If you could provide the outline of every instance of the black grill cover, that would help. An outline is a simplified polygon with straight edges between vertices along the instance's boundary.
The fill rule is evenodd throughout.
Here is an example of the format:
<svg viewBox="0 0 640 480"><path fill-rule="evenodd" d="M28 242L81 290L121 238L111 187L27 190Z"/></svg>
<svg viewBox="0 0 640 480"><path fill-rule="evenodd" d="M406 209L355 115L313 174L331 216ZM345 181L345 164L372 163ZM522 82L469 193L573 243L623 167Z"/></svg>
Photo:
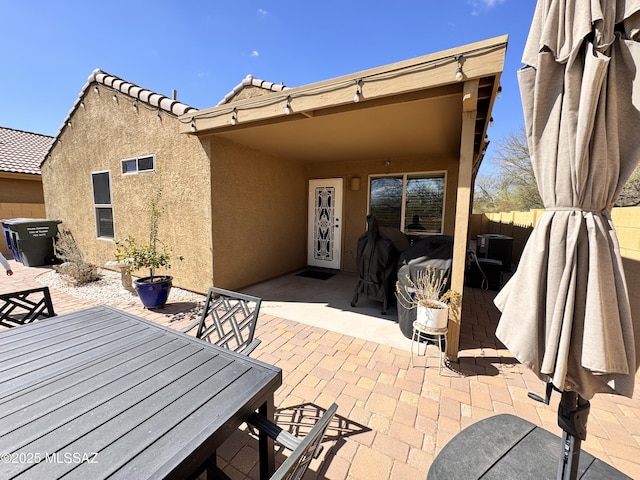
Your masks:
<svg viewBox="0 0 640 480"><path fill-rule="evenodd" d="M400 288L408 287L407 274L414 282L418 273L425 270L428 264L437 269L445 270L445 275L448 279L448 283L445 288L445 291L450 288L451 270L453 251L453 236L438 235L434 236L430 236L418 241L412 246L400 255L398 263L398 270L397 277ZM398 323L403 334L408 338L412 338L413 328L413 323L416 318L416 309L405 309L399 302L397 306L398 312Z"/></svg>
<svg viewBox="0 0 640 480"><path fill-rule="evenodd" d="M358 238L356 260L358 272L358 280L351 305L355 307L361 293L375 300L382 301L383 305L382 314L386 313L389 298L392 298L396 280L397 263L402 248L408 247L408 240L399 230L386 227L379 227L374 215L367 216L368 230Z"/></svg>

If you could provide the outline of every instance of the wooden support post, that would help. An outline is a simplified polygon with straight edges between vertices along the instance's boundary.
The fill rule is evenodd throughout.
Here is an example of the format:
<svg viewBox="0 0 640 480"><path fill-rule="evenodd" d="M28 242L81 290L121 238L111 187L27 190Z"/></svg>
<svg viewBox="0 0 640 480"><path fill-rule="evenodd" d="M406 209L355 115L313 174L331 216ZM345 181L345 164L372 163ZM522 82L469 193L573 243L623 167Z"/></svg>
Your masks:
<svg viewBox="0 0 640 480"><path fill-rule="evenodd" d="M465 82L463 93L463 104L460 155L456 204L456 213L451 281L451 289L461 294L463 293L467 250L467 241L472 193L474 141L477 108L478 88L479 80ZM461 312L459 313L457 322L453 315L449 322L448 329L447 358L457 362L459 347Z"/></svg>

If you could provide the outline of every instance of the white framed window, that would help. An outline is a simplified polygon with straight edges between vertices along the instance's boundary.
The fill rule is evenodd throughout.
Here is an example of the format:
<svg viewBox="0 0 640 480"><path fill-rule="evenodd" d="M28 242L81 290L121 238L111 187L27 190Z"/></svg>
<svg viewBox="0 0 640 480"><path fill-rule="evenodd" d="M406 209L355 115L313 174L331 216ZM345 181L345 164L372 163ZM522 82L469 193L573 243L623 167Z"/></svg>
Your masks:
<svg viewBox="0 0 640 480"><path fill-rule="evenodd" d="M396 228L406 233L442 234L444 217L446 176L445 172L430 172L426 173L396 174L369 177L369 213L375 215L379 225Z"/></svg>
<svg viewBox="0 0 640 480"><path fill-rule="evenodd" d="M134 158L126 159L121 161L121 172L123 175L132 174L143 172L151 172L155 171L155 155L148 155L144 156Z"/></svg>
<svg viewBox="0 0 640 480"><path fill-rule="evenodd" d="M96 172L92 173L92 181L94 204L96 227L96 233L98 238L114 239L114 228L113 207L111 201L111 192L110 171L104 171L102 172Z"/></svg>

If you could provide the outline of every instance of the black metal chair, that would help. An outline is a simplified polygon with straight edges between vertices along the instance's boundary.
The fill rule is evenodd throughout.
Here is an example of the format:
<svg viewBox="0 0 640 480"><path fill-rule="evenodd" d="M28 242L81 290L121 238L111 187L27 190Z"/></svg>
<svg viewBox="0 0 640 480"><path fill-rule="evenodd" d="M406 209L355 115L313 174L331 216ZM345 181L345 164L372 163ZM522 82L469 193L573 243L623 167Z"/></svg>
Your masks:
<svg viewBox="0 0 640 480"><path fill-rule="evenodd" d="M248 355L260 344L260 340L254 338L261 302L261 298L218 288L211 287L208 292L201 318L195 321L180 331L187 333L196 328L195 336L215 344L243 354Z"/></svg>
<svg viewBox="0 0 640 480"><path fill-rule="evenodd" d="M269 479L272 480L300 480L308 468L312 459L318 458L323 448L321 444L327 429L337 410L338 405L334 403L328 408L311 429L308 434L300 438L283 429L258 413L254 413L248 421L249 425L256 428L266 434L276 442L292 452ZM215 454L211 463L207 465L207 478L226 479L230 478L215 464Z"/></svg>
<svg viewBox="0 0 640 480"><path fill-rule="evenodd" d="M40 288L0 294L0 326L11 327L27 324L33 322L41 317L47 318L56 316L51 298L49 287L40 287Z"/></svg>

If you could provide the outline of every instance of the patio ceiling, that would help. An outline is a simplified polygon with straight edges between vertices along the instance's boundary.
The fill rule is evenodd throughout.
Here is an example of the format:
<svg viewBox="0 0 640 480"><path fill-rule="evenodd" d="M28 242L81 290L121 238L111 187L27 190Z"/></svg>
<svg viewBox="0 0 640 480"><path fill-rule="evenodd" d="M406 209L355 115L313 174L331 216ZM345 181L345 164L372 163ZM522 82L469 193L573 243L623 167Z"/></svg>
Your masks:
<svg viewBox="0 0 640 480"><path fill-rule="evenodd" d="M502 71L506 49L507 37L503 36L450 50L318 83L234 102L180 117L181 132L200 136L215 135L266 153L294 161L336 161L418 155L455 158L459 157L463 112L475 113L474 161L480 161L491 111ZM464 76L461 82L455 78L459 60ZM360 91L359 101L353 101L356 90Z"/></svg>

